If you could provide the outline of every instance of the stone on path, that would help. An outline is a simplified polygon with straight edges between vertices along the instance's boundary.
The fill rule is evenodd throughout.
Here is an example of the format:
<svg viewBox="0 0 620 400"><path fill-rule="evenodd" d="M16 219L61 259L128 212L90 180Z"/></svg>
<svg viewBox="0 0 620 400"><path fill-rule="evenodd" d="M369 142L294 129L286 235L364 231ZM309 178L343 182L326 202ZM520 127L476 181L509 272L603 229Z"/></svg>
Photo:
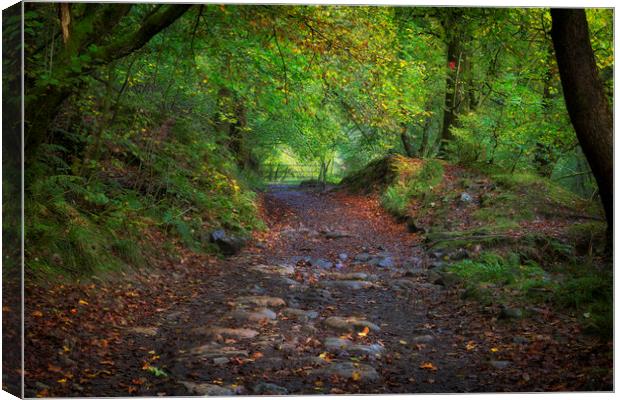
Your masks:
<svg viewBox="0 0 620 400"><path fill-rule="evenodd" d="M217 358L213 358L213 360L212 360L215 365L224 365L228 363L229 362L229 358L225 357L215 357Z"/></svg>
<svg viewBox="0 0 620 400"><path fill-rule="evenodd" d="M231 396L235 394L235 393L232 389L212 384L204 383L196 383L184 381L179 381L184 386L193 394L201 396Z"/></svg>
<svg viewBox="0 0 620 400"><path fill-rule="evenodd" d="M232 317L237 320L243 320L255 322L262 322L276 319L276 313L270 309L264 308L260 308L253 311L241 310L236 310L231 313Z"/></svg>
<svg viewBox="0 0 620 400"><path fill-rule="evenodd" d="M134 327L129 329L129 332L142 335L149 336L156 336L158 333L158 328L156 327Z"/></svg>
<svg viewBox="0 0 620 400"><path fill-rule="evenodd" d="M322 375L326 377L337 376L347 379L352 379L363 382L374 382L379 381L380 377L376 370L370 366L365 364L350 362L343 362L339 363L333 363L322 369L314 371L313 374Z"/></svg>
<svg viewBox="0 0 620 400"><path fill-rule="evenodd" d="M253 266L249 269L266 274L289 275L294 275L295 271L295 268L291 266L281 265L259 265Z"/></svg>
<svg viewBox="0 0 620 400"><path fill-rule="evenodd" d="M335 272L333 273L329 273L328 272L327 277L334 280L367 280L369 277L369 275L363 272L359 272L343 273Z"/></svg>
<svg viewBox="0 0 620 400"><path fill-rule="evenodd" d="M519 308L510 308L502 307L499 316L500 319L519 319L523 317L523 310Z"/></svg>
<svg viewBox="0 0 620 400"><path fill-rule="evenodd" d="M398 279L391 282L391 287L395 290L411 291L415 289L418 285L417 283L409 279Z"/></svg>
<svg viewBox="0 0 620 400"><path fill-rule="evenodd" d="M214 327L200 327L192 330L193 333L209 335L217 336L221 336L229 338L240 339L251 339L259 335L258 331L252 329L242 328L236 328Z"/></svg>
<svg viewBox="0 0 620 400"><path fill-rule="evenodd" d="M296 319L302 321L306 321L310 319L314 319L318 317L318 313L316 311L310 310L307 311L305 310L293 308L286 308L282 310L282 311L285 316L292 319Z"/></svg>
<svg viewBox="0 0 620 400"><path fill-rule="evenodd" d="M433 336L429 335L419 335L419 336L412 337L410 341L413 343L430 343L434 341L435 339Z"/></svg>
<svg viewBox="0 0 620 400"><path fill-rule="evenodd" d="M357 254L354 258L354 261L359 262L366 262L370 260L371 259L371 255L368 253L367 253L363 252L365 253L361 253Z"/></svg>
<svg viewBox="0 0 620 400"><path fill-rule="evenodd" d="M240 297L236 299L236 303L243 305L252 304L257 306L268 307L274 307L285 306L286 302L282 298L266 296L243 296L245 297Z"/></svg>
<svg viewBox="0 0 620 400"><path fill-rule="evenodd" d="M377 264L378 266L384 268L391 268L395 266L395 265L391 257L383 257Z"/></svg>
<svg viewBox="0 0 620 400"><path fill-rule="evenodd" d="M493 367L497 369L504 369L510 366L511 363L508 361L490 361L489 365L490 364Z"/></svg>
<svg viewBox="0 0 620 400"><path fill-rule="evenodd" d="M211 358L211 359L223 357L235 357L239 356L248 357L248 351L239 349L229 346L222 346L218 344L214 343L210 343L191 349L188 354L195 356L203 358Z"/></svg>
<svg viewBox="0 0 620 400"><path fill-rule="evenodd" d="M332 353L336 353L340 351L345 351L352 354L361 355L367 355L373 357L379 356L384 349L381 345L377 344L365 345L360 344L356 344L350 340L337 337L328 337L325 341L325 348Z"/></svg>
<svg viewBox="0 0 620 400"><path fill-rule="evenodd" d="M289 391L285 388L272 383L261 382L254 386L253 391L255 394L268 395L287 395Z"/></svg>
<svg viewBox="0 0 620 400"><path fill-rule="evenodd" d="M334 316L328 318L324 321L325 325L335 330L347 332L352 332L358 330L363 330L363 328L368 327L370 331L376 332L380 332L380 327L377 325L367 320L355 317L344 317Z"/></svg>
<svg viewBox="0 0 620 400"><path fill-rule="evenodd" d="M317 259L311 259L310 264L314 267L322 268L325 269L329 269L333 267L334 265L333 263L329 261L324 259L319 258Z"/></svg>
<svg viewBox="0 0 620 400"><path fill-rule="evenodd" d="M323 281L319 282L319 287L332 288L337 288L355 290L367 289L375 286L372 282L356 280L337 280L331 281Z"/></svg>
<svg viewBox="0 0 620 400"><path fill-rule="evenodd" d="M339 257L340 260L344 261L348 259L348 254L346 253L340 253L338 257Z"/></svg>

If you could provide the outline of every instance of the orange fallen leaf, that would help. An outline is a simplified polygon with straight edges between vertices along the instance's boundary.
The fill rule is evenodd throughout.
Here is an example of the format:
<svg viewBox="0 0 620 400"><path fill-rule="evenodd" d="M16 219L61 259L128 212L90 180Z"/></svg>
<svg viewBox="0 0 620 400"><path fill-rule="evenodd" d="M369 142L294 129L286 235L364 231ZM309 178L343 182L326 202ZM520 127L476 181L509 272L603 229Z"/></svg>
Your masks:
<svg viewBox="0 0 620 400"><path fill-rule="evenodd" d="M471 341L470 341L466 344L466 348L469 352L470 351L476 348L476 346L477 346L475 342Z"/></svg>
<svg viewBox="0 0 620 400"><path fill-rule="evenodd" d="M53 372L60 372L62 371L61 367L50 364L48 364L48 371Z"/></svg>
<svg viewBox="0 0 620 400"><path fill-rule="evenodd" d="M73 314L75 314L79 311L78 310L74 308L69 311Z"/></svg>
<svg viewBox="0 0 620 400"><path fill-rule="evenodd" d="M31 313L33 314L30 314L34 317L39 317L37 318L43 317L43 313L41 311L37 310Z"/></svg>
<svg viewBox="0 0 620 400"><path fill-rule="evenodd" d="M77 302L81 305L87 305L90 304L86 301L81 299Z"/></svg>
<svg viewBox="0 0 620 400"><path fill-rule="evenodd" d="M420 364L419 368L424 369L435 371L437 370L437 366L436 368L431 362L427 362Z"/></svg>
<svg viewBox="0 0 620 400"><path fill-rule="evenodd" d="M357 333L358 336L361 337L366 337L370 331L368 327L366 325L362 331Z"/></svg>

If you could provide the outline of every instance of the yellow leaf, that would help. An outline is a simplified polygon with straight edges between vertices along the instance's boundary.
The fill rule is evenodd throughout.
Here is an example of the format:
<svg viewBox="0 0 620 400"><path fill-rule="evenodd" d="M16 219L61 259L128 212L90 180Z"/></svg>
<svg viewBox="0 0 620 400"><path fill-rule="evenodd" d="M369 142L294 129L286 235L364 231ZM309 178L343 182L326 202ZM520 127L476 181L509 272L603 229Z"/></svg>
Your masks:
<svg viewBox="0 0 620 400"><path fill-rule="evenodd" d="M32 311L32 316L35 317L43 317L43 313L41 311L37 310L33 312Z"/></svg>
<svg viewBox="0 0 620 400"><path fill-rule="evenodd" d="M63 384L67 382L67 379L65 378L64 378L57 380L58 383L62 383Z"/></svg>
<svg viewBox="0 0 620 400"><path fill-rule="evenodd" d="M369 331L370 331L368 327L364 327L364 328L362 332L358 332L358 336L361 337L366 337L368 335Z"/></svg>
<svg viewBox="0 0 620 400"><path fill-rule="evenodd" d="M361 373L358 371L353 371L352 376L352 380L355 381L360 381L361 379Z"/></svg>
<svg viewBox="0 0 620 400"><path fill-rule="evenodd" d="M494 353L499 351L499 349L495 347L491 348L490 351Z"/></svg>
<svg viewBox="0 0 620 400"><path fill-rule="evenodd" d="M475 342L471 341L466 344L466 348L469 352L470 351L476 348L476 346L477 346Z"/></svg>
<svg viewBox="0 0 620 400"><path fill-rule="evenodd" d="M408 344L407 341L404 340L400 340L399 343L403 345L407 345Z"/></svg>
<svg viewBox="0 0 620 400"><path fill-rule="evenodd" d="M80 299L78 303L81 305L88 305L89 303L87 301Z"/></svg>
<svg viewBox="0 0 620 400"><path fill-rule="evenodd" d="M319 357L320 358L327 362L331 362L332 359L331 358L328 352L324 352L320 354Z"/></svg>

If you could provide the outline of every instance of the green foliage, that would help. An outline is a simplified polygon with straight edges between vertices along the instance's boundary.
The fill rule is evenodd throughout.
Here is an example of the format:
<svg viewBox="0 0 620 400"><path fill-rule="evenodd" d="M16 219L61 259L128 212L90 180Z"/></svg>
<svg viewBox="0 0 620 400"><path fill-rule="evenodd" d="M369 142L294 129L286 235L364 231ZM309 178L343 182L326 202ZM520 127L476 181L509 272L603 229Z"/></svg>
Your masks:
<svg viewBox="0 0 620 400"><path fill-rule="evenodd" d="M381 198L382 205L389 211L397 216L405 216L407 213L408 206L412 199L422 199L427 195L431 193L435 187L441 183L444 175L444 170L443 166L439 161L430 159L421 161L421 165L414 164L404 159L406 161L396 164L398 180L394 183L387 187Z"/></svg>
<svg viewBox="0 0 620 400"><path fill-rule="evenodd" d="M606 337L611 335L613 323L613 280L610 272L590 267L584 268L582 264L564 263L556 265L550 264L545 268L559 271L554 274L549 273L537 263L532 261L522 262L522 257L515 253L507 253L503 255L493 252L483 252L477 258L463 260L449 266L448 270L460 277L465 287L465 297L476 299L487 305L499 302L508 302L528 305L543 302L556 305L576 314L588 330Z"/></svg>
<svg viewBox="0 0 620 400"><path fill-rule="evenodd" d="M521 264L518 255L510 254L504 257L492 252L482 253L476 260L463 260L451 266L450 270L454 272L465 280L471 282L491 283L496 284L506 285L521 291L525 291L529 288L538 285L546 285L545 273L540 266L532 262Z"/></svg>

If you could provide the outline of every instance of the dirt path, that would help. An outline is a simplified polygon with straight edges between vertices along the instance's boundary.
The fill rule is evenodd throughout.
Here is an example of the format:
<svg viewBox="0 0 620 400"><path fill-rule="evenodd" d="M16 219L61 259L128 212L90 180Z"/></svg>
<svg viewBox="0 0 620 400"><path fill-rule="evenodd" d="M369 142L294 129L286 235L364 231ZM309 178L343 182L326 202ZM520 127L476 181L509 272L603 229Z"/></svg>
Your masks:
<svg viewBox="0 0 620 400"><path fill-rule="evenodd" d="M137 293L136 297L156 297L159 301L137 303L133 310L137 317L127 324L111 321L112 340L93 334L88 340L106 340L106 345L86 349L85 338L71 346L62 341L47 356L47 373L65 372L65 378L44 378L46 365L34 364L26 395L77 395L82 396L246 394L271 394L467 392L605 389L605 382L572 366L594 364L590 356L594 344L579 336L565 334L574 321L548 314L521 320L497 320L497 310L461 301L457 290L428 282L428 260L417 235L408 233L381 209L376 200L337 192L325 193L277 188L263 195L263 208L270 230L257 235L256 241L239 255L217 262L192 258L170 268L162 275L143 277L143 284L124 290Z"/></svg>

